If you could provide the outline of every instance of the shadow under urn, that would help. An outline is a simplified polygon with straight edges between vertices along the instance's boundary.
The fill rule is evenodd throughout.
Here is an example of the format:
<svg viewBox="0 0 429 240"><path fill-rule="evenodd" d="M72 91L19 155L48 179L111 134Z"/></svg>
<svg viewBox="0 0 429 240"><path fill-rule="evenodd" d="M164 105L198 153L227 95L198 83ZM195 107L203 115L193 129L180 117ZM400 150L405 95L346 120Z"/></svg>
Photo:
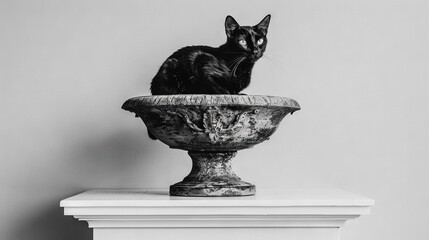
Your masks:
<svg viewBox="0 0 429 240"><path fill-rule="evenodd" d="M293 113L301 108L295 100L284 97L247 95L157 95L153 96L144 96L131 98L124 103L122 108L135 114L142 119L151 134L171 148L186 150L192 160L192 171L180 182L170 186L170 196L241 196L254 195L256 191L255 185L241 180L233 171L231 167L231 160L236 154L238 150L247 149L268 139L276 130L280 122L289 113Z"/></svg>

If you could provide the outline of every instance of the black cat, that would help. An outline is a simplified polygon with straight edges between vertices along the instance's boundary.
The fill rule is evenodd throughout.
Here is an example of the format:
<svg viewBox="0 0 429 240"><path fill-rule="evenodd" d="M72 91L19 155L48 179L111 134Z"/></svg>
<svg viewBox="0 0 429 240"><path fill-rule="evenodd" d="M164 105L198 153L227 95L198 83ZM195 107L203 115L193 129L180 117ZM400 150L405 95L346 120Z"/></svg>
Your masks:
<svg viewBox="0 0 429 240"><path fill-rule="evenodd" d="M254 26L240 26L233 17L227 16L225 22L225 28L228 42L216 48L207 46L191 46L180 49L174 53L165 61L152 81L151 86L152 95L188 94L237 94L249 85L250 81L252 68L257 60L262 57L266 47L267 41L267 31L271 16L267 15L260 23Z"/></svg>

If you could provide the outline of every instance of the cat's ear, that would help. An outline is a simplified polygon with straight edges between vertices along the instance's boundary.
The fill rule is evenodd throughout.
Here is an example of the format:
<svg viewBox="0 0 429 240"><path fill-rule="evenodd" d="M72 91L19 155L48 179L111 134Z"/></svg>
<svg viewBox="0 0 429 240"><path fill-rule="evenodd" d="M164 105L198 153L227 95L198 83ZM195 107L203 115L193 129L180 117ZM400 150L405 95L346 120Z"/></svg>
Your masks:
<svg viewBox="0 0 429 240"><path fill-rule="evenodd" d="M254 26L254 27L258 28L265 36L267 34L268 28L270 21L271 16L269 13L261 22Z"/></svg>
<svg viewBox="0 0 429 240"><path fill-rule="evenodd" d="M230 38L232 35L233 31L239 27L240 26L237 22L232 16L228 15L226 18L225 23L225 29L227 37Z"/></svg>

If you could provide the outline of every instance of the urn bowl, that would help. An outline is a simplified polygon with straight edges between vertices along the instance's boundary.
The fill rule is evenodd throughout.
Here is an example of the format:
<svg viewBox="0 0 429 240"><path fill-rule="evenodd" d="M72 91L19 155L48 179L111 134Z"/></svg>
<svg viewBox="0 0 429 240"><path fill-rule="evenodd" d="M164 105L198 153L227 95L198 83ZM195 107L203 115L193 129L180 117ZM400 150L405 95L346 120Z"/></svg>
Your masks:
<svg viewBox="0 0 429 240"><path fill-rule="evenodd" d="M280 122L289 113L293 113L301 108L295 100L284 97L245 95L157 95L155 96L144 96L131 98L124 103L122 109L135 113L137 117L142 119L151 135L172 148L187 150L193 161L193 167L190 174L182 181L170 187L170 194L178 196L234 196L253 195L255 191L255 185L244 182L234 174L231 168L231 158L240 150L249 148L268 139L276 130Z"/></svg>

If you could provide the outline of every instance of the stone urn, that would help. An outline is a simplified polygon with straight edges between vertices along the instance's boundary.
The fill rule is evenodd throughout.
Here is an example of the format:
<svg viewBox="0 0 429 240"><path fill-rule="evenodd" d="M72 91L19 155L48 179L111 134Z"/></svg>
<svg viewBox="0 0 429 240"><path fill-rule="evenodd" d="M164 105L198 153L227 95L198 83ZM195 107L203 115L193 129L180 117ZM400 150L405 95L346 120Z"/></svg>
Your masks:
<svg viewBox="0 0 429 240"><path fill-rule="evenodd" d="M231 167L231 160L239 150L250 148L268 139L276 130L280 122L288 113L293 113L301 108L295 100L284 97L243 95L157 95L155 96L144 96L131 98L124 103L122 108L135 114L142 119L150 133L171 148L184 150L188 151L193 163L191 173L180 182L170 186L170 196L238 196L255 195L255 185L241 180L233 171Z"/></svg>

